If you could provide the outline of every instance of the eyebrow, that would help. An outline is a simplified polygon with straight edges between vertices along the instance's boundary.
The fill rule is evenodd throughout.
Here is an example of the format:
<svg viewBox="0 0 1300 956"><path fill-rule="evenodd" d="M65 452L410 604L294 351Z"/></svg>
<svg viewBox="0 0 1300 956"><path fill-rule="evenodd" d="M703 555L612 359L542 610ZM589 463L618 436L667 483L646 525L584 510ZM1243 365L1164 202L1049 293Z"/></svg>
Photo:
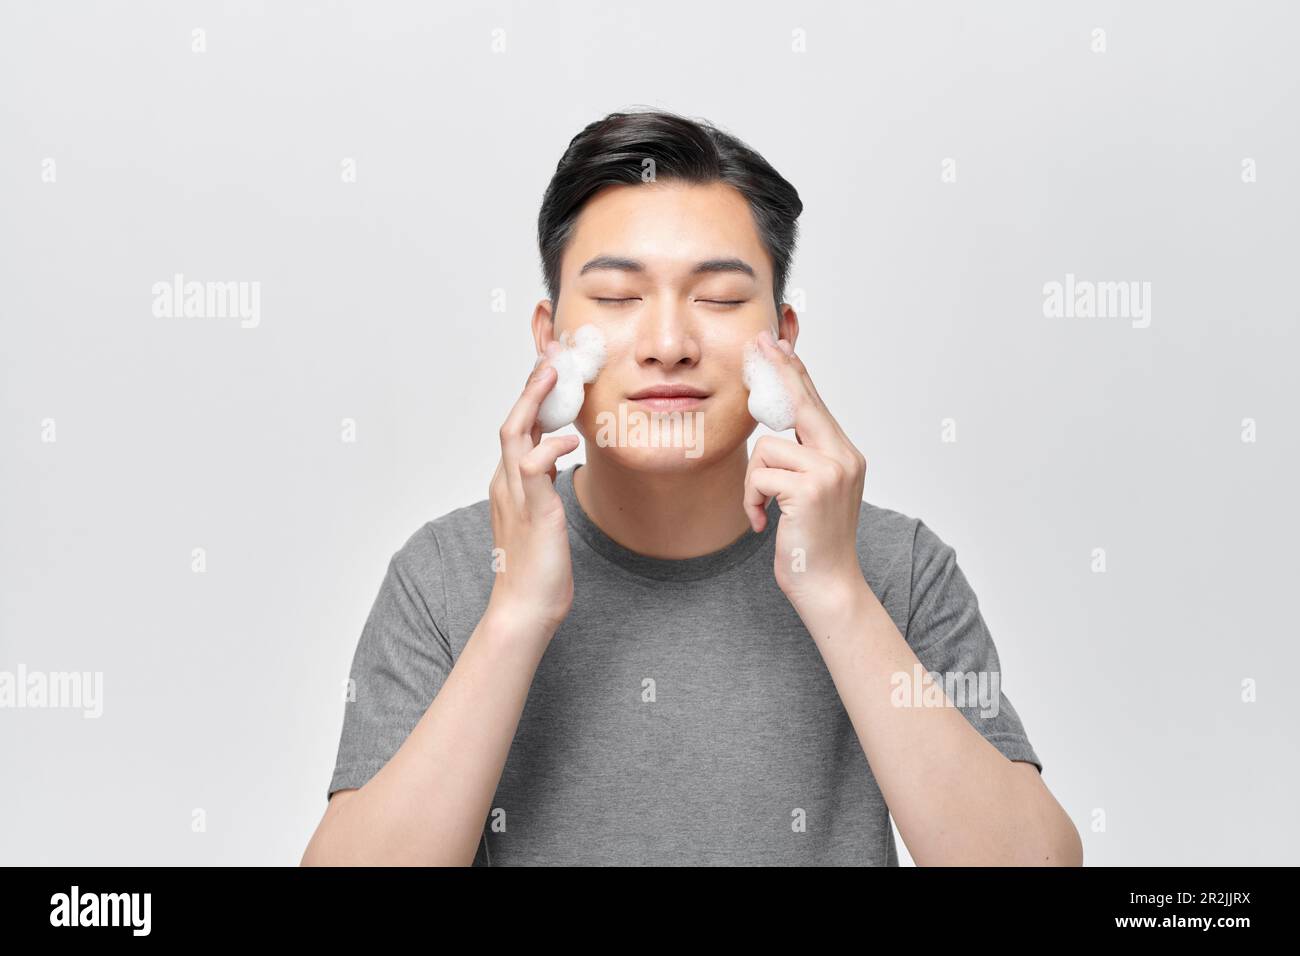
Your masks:
<svg viewBox="0 0 1300 956"><path fill-rule="evenodd" d="M581 269L579 275L598 270L614 270L628 272L642 273L646 271L645 264L638 260L618 256L602 255L589 260ZM692 270L692 274L703 274L736 272L755 278L755 270L743 260L735 257L703 260L697 263Z"/></svg>

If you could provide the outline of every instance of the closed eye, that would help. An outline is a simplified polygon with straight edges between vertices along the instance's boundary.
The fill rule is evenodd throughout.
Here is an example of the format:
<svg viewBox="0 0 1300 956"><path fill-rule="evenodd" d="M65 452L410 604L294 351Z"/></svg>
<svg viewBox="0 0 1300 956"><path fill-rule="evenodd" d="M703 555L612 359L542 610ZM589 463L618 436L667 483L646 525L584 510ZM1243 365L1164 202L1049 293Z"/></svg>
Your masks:
<svg viewBox="0 0 1300 956"><path fill-rule="evenodd" d="M638 301L638 297L619 298L595 297L595 301L602 304L619 304L627 302ZM700 302L730 306L744 304L747 300L709 300L701 299L696 301Z"/></svg>

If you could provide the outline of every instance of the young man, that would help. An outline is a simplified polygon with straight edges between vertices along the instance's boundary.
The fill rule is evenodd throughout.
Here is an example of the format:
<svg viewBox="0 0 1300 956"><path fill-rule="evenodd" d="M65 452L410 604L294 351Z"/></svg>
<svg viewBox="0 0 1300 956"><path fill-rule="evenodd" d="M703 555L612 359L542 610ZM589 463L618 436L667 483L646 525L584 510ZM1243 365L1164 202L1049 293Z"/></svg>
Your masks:
<svg viewBox="0 0 1300 956"><path fill-rule="evenodd" d="M794 188L745 144L712 127L664 112L614 113L576 135L558 166L539 212L539 240L549 298L537 304L531 324L539 361L500 430L501 457L487 498L424 524L394 556L358 644L328 808L304 855L303 864L898 864L890 812L917 864L1080 864L1079 834L1040 778L1041 765L1011 704L998 688L998 655L952 549L920 521L862 502L865 461L827 409L796 353L799 319L783 298L802 205ZM604 332L607 362L587 390L575 427L586 440L587 464L557 471L556 459L577 447L577 436L543 438L537 411L556 381L552 343L587 324ZM757 344L794 400L794 436L761 438L748 457L752 419L741 365L747 342ZM692 447L629 440L612 421L677 411L697 426Z"/></svg>

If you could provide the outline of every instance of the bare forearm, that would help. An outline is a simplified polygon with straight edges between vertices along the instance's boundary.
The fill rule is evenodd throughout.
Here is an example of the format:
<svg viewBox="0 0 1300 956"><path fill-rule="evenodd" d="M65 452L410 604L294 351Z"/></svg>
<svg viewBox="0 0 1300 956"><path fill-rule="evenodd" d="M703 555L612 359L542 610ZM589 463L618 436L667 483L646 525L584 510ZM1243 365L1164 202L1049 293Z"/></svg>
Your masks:
<svg viewBox="0 0 1300 956"><path fill-rule="evenodd" d="M389 762L333 812L327 812L306 850L302 865L467 865L471 864L535 673L551 633L503 609L488 609L429 708Z"/></svg>
<svg viewBox="0 0 1300 956"><path fill-rule="evenodd" d="M913 859L920 865L1079 865L1082 851L1076 828L1031 766L1008 760L953 706L894 706L894 674L913 675L920 661L865 582L820 608L800 610L817 643L877 781ZM944 694L941 685L930 693Z"/></svg>

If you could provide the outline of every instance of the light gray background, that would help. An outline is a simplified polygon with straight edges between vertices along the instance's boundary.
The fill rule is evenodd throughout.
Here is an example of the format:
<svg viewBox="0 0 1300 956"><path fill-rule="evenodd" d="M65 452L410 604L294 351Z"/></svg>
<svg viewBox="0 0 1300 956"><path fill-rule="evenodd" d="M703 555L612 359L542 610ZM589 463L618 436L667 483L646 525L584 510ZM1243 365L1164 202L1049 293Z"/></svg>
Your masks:
<svg viewBox="0 0 1300 956"><path fill-rule="evenodd" d="M0 710L0 862L51 864L295 864L322 812L342 719L341 683L389 557L422 522L484 497L499 451L496 430L533 364L527 320L542 291L534 234L541 194L565 145L584 123L640 103L710 119L752 144L798 187L807 209L790 287L806 297L799 349L833 412L868 458L867 499L924 519L957 550L1002 655L1003 683L1045 764L1045 777L1082 832L1087 864L1297 863L1297 719L1286 681L1300 672L1295 621L1298 91L1294 4L493 3L59 4L5 0L0 13L0 301L3 326L0 669L103 671L104 715L95 721L68 710ZM1152 321L1044 318L1042 285L1072 272L1082 279L1152 282ZM173 276L262 283L261 320L154 318L151 285ZM340 419L357 420L357 442L340 441ZM207 573L190 571L194 547L207 549ZM1257 442L1242 442L1242 418L1257 420ZM192 29L206 29L207 52L192 53ZM941 442L942 419L956 420L957 442ZM357 182L340 181L346 157L357 160ZM57 421L57 443L40 440L45 418ZM939 178L946 157L957 160L957 182ZM1242 183L1244 158L1255 160L1259 181ZM44 160L56 160L57 182L41 182ZM1241 701L1245 679L1257 681L1258 701Z"/></svg>

